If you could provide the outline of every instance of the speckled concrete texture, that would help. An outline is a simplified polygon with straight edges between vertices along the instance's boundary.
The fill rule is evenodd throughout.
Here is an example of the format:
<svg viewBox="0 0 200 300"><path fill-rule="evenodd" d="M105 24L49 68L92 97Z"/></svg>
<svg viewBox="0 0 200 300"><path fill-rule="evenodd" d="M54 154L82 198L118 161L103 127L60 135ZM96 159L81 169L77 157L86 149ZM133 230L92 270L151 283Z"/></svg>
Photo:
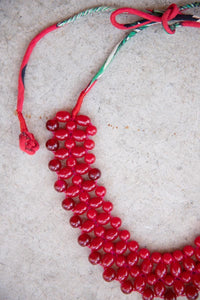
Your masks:
<svg viewBox="0 0 200 300"><path fill-rule="evenodd" d="M0 300L83 300L142 299L136 292L128 296L121 294L118 282L106 283L102 278L102 267L90 265L88 261L89 250L78 245L77 240L79 231L72 229L69 224L70 212L63 211L60 204L64 197L54 191L53 186L56 177L48 169L47 165L52 156L44 147L49 135L45 128L46 120L54 115L59 109L72 109L79 94L102 64L114 46L125 33L114 28L110 23L108 14L89 16L50 34L43 39L34 50L27 68L25 82L26 88L24 110L29 129L34 133L41 147L37 155L29 156L20 151L18 145L19 124L15 114L18 72L23 55L30 40L44 28L86 8L99 5L130 6L140 9L148 8L166 8L171 2L164 0L152 1L99 1L95 0L81 1L0 0L0 54L1 78L0 82L1 98L0 111L1 157L0 172L1 176L0 227ZM199 55L200 41L198 29L179 28L174 36L167 35L160 26L154 26L139 34L124 46L105 74L87 96L80 112L89 115L99 132L95 138L96 147L94 151L97 158L95 165L102 170L101 183L107 187L107 199L114 203L114 213L122 218L124 228L129 229L133 239L137 239L143 248L147 246L150 250L171 251L192 242L199 233L200 217L200 114ZM179 5L187 2L174 1Z"/></svg>

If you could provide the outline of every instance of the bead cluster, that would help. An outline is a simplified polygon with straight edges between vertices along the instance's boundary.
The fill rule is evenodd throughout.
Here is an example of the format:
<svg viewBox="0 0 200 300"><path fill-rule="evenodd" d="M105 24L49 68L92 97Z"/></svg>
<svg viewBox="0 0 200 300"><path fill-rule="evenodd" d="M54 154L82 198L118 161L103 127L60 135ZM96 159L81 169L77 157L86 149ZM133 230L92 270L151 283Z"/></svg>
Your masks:
<svg viewBox="0 0 200 300"><path fill-rule="evenodd" d="M156 297L172 300L179 296L185 296L190 300L198 299L198 290L200 290L200 236L195 239L195 246L186 246L181 250L177 250L172 253L161 253L157 252L151 253L147 248L140 248L137 242L130 239L130 235L129 231L121 228L121 219L112 215L113 204L109 201L105 200L106 187L98 185L97 181L101 175L100 170L91 166L95 161L95 156L90 151L94 148L95 144L89 137L96 134L96 127L92 125L89 117L82 115L77 115L74 119L69 112L63 111L59 111L54 119L47 121L46 128L54 133L54 137L48 140L46 144L47 149L54 153L54 158L49 163L49 169L57 173L58 179L54 185L56 191L65 193L65 198L62 202L62 207L66 210L73 210L73 215L70 219L70 223L73 228L80 228L81 232L77 242L82 246L86 246L90 249L89 260L92 265L101 264L104 270L103 275L104 280L109 282L113 280L118 280L121 285L121 289L123 293L128 294L134 290L142 294L144 300L150 300Z"/></svg>

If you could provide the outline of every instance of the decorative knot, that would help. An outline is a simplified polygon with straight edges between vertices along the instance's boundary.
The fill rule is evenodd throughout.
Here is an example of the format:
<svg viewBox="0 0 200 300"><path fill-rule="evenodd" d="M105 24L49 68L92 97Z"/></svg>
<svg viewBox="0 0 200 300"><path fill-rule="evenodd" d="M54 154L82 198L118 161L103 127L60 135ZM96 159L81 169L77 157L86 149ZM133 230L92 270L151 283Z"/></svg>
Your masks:
<svg viewBox="0 0 200 300"><path fill-rule="evenodd" d="M39 145L33 134L28 131L23 131L19 136L19 143L20 149L30 155L36 154L34 153L39 149Z"/></svg>

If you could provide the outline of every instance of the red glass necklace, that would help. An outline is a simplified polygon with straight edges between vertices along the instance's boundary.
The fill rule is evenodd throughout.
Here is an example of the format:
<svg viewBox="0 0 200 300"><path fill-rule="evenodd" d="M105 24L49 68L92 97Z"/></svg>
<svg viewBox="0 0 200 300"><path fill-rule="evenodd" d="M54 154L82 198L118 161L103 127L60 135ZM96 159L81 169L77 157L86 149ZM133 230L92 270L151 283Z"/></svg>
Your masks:
<svg viewBox="0 0 200 300"><path fill-rule="evenodd" d="M200 235L194 240L194 246L188 244L182 249L169 253L151 252L146 248L140 248L138 242L131 240L129 231L121 228L121 218L112 215L113 204L106 200L106 188L97 184L102 172L92 166L95 161L95 155L90 151L94 149L95 144L91 137L95 135L97 130L88 116L79 114L82 102L86 95L105 71L119 50L129 39L142 30L154 24L161 23L168 34L175 34L175 28L181 26L200 27L200 18L192 15L182 14L186 9L200 7L200 1L179 7L175 4L170 5L165 12L150 10L144 12L131 8L122 8L118 9L102 6L89 9L63 21L47 28L37 35L30 43L24 56L19 73L17 113L20 122L21 132L19 139L21 149L32 156L40 147L33 134L28 131L26 123L22 113L24 98L24 77L27 64L33 49L39 40L48 33L83 16L97 12L111 12L111 21L114 26L120 29L132 29L129 33L117 44L103 65L80 95L72 112L62 111L57 112L55 118L47 121L46 128L53 133L53 137L47 141L46 146L55 156L49 163L49 169L57 173L58 178L54 185L56 191L64 193L66 198L62 201L62 207L66 210L71 210L73 214L70 219L70 223L73 228L78 228L82 231L78 238L78 242L82 247L86 246L90 249L89 260L92 264L101 264L103 268L103 278L108 282L115 280L120 281L122 293L129 294L134 290L142 294L143 300L150 300L156 297L172 300L179 296L186 296L189 300L197 299L200 288ZM144 18L131 24L121 24L116 21L116 17L123 13L135 14ZM167 24L172 20L172 25Z"/></svg>

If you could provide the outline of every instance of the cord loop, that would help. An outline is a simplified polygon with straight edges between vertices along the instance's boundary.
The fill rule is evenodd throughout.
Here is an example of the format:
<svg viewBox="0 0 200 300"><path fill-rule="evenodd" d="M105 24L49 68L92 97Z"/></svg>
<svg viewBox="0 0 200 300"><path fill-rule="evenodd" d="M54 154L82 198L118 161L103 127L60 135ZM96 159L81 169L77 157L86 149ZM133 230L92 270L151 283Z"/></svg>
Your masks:
<svg viewBox="0 0 200 300"><path fill-rule="evenodd" d="M153 22L156 23L162 23L163 27L167 33L171 34L175 34L175 30L172 30L168 23L170 21L176 18L177 15L181 14L181 12L179 8L176 4L171 4L164 13L159 13L152 11L154 10L149 10L149 13L145 12L132 8L126 7L115 10L111 15L110 19L112 24L119 29L135 29L151 23ZM136 15L143 18L144 19L140 21L142 22L136 22L132 24L123 24L119 23L116 21L116 17L122 13L126 13Z"/></svg>

